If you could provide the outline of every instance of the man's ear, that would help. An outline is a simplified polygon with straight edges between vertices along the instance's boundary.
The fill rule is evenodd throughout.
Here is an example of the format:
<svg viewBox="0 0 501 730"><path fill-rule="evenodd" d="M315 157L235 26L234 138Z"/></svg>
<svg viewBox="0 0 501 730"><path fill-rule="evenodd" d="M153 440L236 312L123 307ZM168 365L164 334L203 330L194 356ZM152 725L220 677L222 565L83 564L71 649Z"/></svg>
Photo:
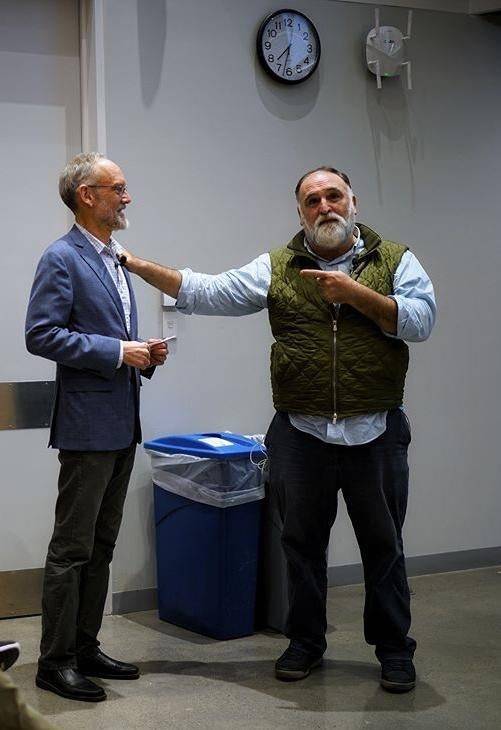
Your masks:
<svg viewBox="0 0 501 730"><path fill-rule="evenodd" d="M94 203L94 197L90 187L86 185L80 185L76 191L76 197L80 202L82 206L89 207L93 207Z"/></svg>
<svg viewBox="0 0 501 730"><path fill-rule="evenodd" d="M357 209L357 200L356 196L353 195L352 197L352 201L354 209L355 214L357 214L358 210Z"/></svg>
<svg viewBox="0 0 501 730"><path fill-rule="evenodd" d="M304 222L302 214L299 206L297 206L297 210L301 226L304 227Z"/></svg>

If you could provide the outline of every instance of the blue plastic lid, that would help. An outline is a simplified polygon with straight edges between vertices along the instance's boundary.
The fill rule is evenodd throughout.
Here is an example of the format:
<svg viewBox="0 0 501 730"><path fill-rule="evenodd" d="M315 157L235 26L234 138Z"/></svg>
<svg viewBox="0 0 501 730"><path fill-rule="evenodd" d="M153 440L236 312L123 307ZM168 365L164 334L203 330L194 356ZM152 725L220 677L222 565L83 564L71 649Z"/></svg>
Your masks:
<svg viewBox="0 0 501 730"><path fill-rule="evenodd" d="M200 433L173 435L158 438L144 443L144 449L171 454L181 453L206 458L228 460L246 457L253 453L260 452L265 453L265 447L259 443L242 435L229 432L210 432L206 433Z"/></svg>

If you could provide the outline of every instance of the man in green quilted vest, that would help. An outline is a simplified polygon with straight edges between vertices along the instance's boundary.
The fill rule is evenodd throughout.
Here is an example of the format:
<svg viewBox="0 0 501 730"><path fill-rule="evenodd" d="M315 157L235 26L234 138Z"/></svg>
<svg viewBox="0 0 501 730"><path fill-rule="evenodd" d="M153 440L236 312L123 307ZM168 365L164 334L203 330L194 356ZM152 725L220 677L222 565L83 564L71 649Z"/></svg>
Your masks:
<svg viewBox="0 0 501 730"><path fill-rule="evenodd" d="M286 246L261 255L242 268L214 275L172 269L125 254L123 262L128 269L177 300L177 309L187 314L243 315L267 308L274 340L271 351L271 378L275 415L266 436L270 474L270 499L278 506L283 523L282 543L287 562L289 605L286 633L291 642L274 667L278 680L301 680L320 664L326 648L327 547L337 511L337 494L342 492L361 552L365 583L364 633L381 663L381 686L391 692L407 692L415 686L413 659L416 643L410 636L410 602L402 540L402 529L407 505L409 424L402 407L408 360L407 341L424 341L433 329L436 311L433 287L421 264L405 245L382 239L374 230L356 220L356 200L347 174L334 168L321 167L302 175L295 190L301 229Z"/></svg>

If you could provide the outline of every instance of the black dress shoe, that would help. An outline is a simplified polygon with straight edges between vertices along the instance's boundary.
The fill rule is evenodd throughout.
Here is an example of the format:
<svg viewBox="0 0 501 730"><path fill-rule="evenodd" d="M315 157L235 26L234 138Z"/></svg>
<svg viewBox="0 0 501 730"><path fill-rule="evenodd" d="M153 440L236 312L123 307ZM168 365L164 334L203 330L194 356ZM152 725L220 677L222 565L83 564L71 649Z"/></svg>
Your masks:
<svg viewBox="0 0 501 730"><path fill-rule="evenodd" d="M98 702L106 699L106 694L102 688L89 680L78 671L73 668L65 668L53 670L39 668L36 677L36 686L42 689L50 691L68 699L78 700L90 702Z"/></svg>
<svg viewBox="0 0 501 730"><path fill-rule="evenodd" d="M104 654L97 646L96 648L81 654L77 656L77 663L78 669L82 674L95 677L109 679L117 679L130 680L140 678L138 666L113 659Z"/></svg>
<svg viewBox="0 0 501 730"><path fill-rule="evenodd" d="M0 669L5 671L13 665L16 661L19 656L20 651L20 647L19 643L12 641L0 641Z"/></svg>

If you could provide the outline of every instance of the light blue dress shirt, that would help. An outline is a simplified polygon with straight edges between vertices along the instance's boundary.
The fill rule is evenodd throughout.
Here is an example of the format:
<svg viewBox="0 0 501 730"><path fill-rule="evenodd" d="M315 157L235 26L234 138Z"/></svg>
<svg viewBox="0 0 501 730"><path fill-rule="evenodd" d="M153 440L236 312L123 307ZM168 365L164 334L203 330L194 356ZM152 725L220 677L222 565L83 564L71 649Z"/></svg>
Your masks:
<svg viewBox="0 0 501 730"><path fill-rule="evenodd" d="M189 269L181 270L182 282L177 301L177 308L181 313L227 316L240 316L257 312L267 307L267 297L271 279L271 262L269 252L259 256L244 267L227 271L217 275L196 273ZM394 275L392 298L396 301L398 309L397 332L395 336L408 342L419 342L428 338L434 325L436 316L436 306L433 286L427 274L413 253L406 250ZM293 426L326 442L346 446L360 445L372 441L385 431L387 411L338 419L335 424L327 418L290 413L289 417ZM347 253L331 261L327 261L313 254L322 270L350 272L353 256L361 251L364 245L358 228L355 228L356 242Z"/></svg>

